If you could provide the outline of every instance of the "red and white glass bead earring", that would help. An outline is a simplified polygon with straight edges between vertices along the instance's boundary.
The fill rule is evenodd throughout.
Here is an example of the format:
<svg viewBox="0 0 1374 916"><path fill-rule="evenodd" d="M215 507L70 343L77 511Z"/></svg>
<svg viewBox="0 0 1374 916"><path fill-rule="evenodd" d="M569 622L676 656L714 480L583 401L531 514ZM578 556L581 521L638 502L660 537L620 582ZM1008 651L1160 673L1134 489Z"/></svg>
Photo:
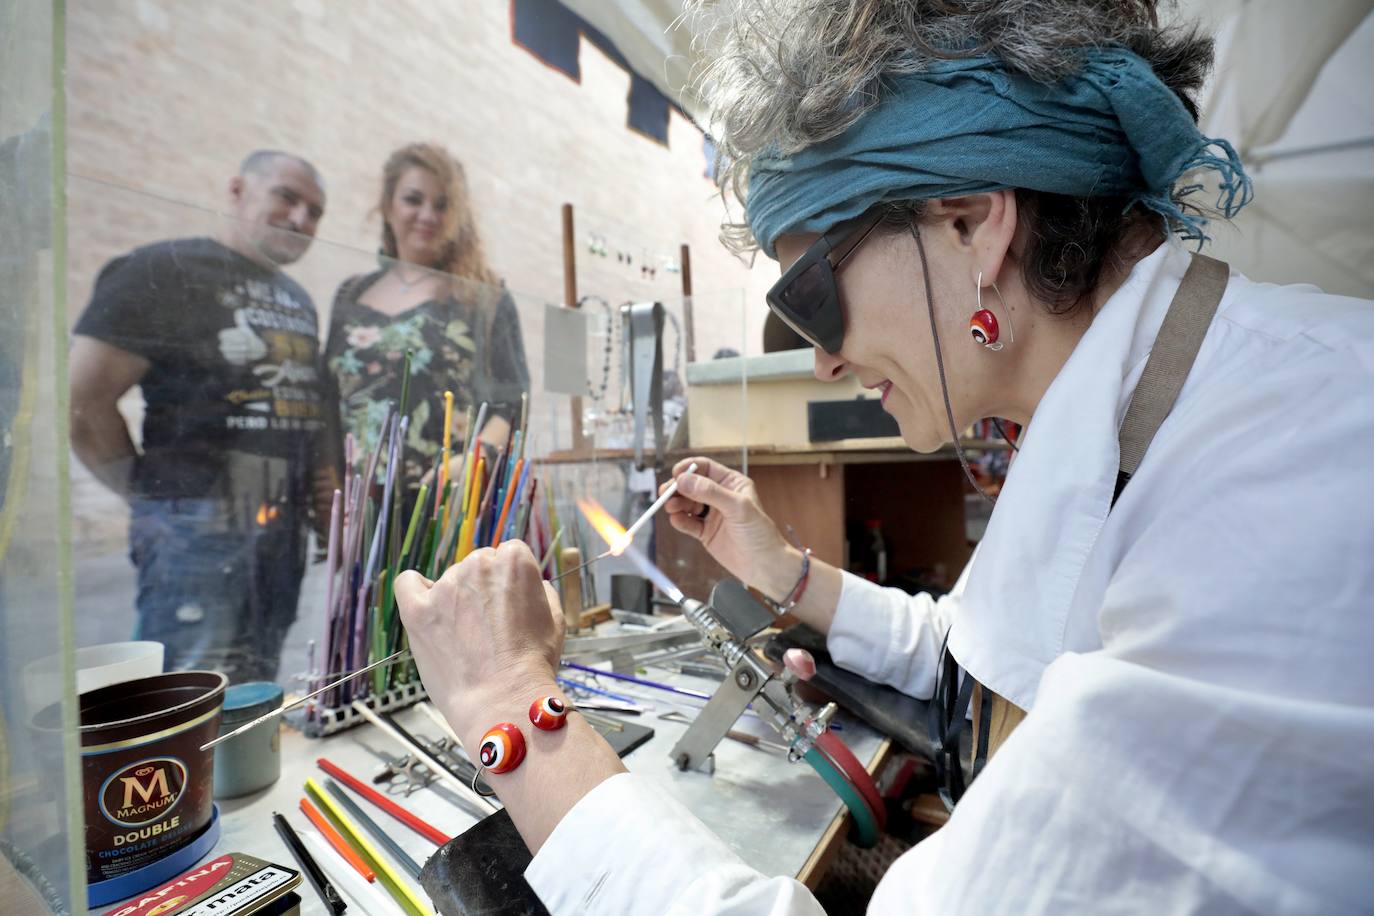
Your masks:
<svg viewBox="0 0 1374 916"><path fill-rule="evenodd" d="M975 342L994 352L1002 350L1005 344L1000 340L1000 329L997 317L991 310L984 308L981 299L982 283L981 285L982 273L980 270L975 284L977 299L977 309L971 317L969 327L971 336ZM1014 342L1014 330L1011 325L1010 314L1002 295L994 282L991 286L998 297L1003 309L1007 314L1009 342Z"/></svg>
<svg viewBox="0 0 1374 916"><path fill-rule="evenodd" d="M1002 349L1004 345L999 341L1000 331L995 315L988 309L978 309L970 319L970 332L975 342L982 345L990 350L997 351Z"/></svg>
<svg viewBox="0 0 1374 916"><path fill-rule="evenodd" d="M534 700L529 709L529 717L531 722L536 728L547 731L552 731L560 729L566 724L568 711L567 705L561 698L554 696L544 696Z"/></svg>

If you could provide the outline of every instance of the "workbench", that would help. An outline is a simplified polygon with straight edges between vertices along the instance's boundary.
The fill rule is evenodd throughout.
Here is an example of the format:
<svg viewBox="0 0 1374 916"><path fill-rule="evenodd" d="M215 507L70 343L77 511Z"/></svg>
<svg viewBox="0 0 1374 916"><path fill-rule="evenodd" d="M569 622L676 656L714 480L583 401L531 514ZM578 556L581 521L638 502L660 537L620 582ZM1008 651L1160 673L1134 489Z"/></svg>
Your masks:
<svg viewBox="0 0 1374 916"><path fill-rule="evenodd" d="M654 737L624 758L630 771L647 776L690 809L747 863L767 876L791 875L814 887L845 837L848 817L837 798L806 763L789 764L784 753L726 740L717 748L715 774L677 771L668 754L687 725L657 717L676 708L693 715L700 702L629 684L602 680L602 686L656 708L637 716L598 713L655 728ZM306 777L325 778L315 761L322 756L367 782L385 761L401 756L405 751L379 730L366 724L320 739L310 739L284 724L281 732L282 776L272 787L242 798L221 801L222 836L206 860L233 851L300 869L271 825L271 813L280 811L300 834L314 829L298 809ZM460 834L478 819L442 784L434 783L408 796L388 796L449 835ZM874 774L887 761L891 743L863 724L840 713L837 733ZM421 865L437 847L350 791L350 796ZM717 681L650 667L649 678L707 693L714 691ZM414 734L435 739L442 737L435 723L413 707L397 714L398 721ZM310 916L327 913L313 887L304 878L297 892L303 900L301 913ZM335 883L353 913L374 915L375 910L350 898L345 888ZM735 727L748 730L747 716ZM776 740L773 733L762 730L759 735ZM420 899L429 900L412 880ZM326 865L345 867L336 859ZM385 896L380 881L374 886ZM103 913L115 904L97 909Z"/></svg>

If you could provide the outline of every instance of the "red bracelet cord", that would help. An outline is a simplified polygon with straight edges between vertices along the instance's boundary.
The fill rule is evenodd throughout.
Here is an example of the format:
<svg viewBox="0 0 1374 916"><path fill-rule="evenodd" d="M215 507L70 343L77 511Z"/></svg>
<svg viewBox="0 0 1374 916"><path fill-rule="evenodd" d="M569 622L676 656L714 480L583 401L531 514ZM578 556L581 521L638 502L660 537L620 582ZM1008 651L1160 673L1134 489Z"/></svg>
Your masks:
<svg viewBox="0 0 1374 916"><path fill-rule="evenodd" d="M808 585L811 565L810 560L811 552L808 547L803 554L803 566L797 582L781 602L776 603L775 607L778 613L789 613L801 599Z"/></svg>

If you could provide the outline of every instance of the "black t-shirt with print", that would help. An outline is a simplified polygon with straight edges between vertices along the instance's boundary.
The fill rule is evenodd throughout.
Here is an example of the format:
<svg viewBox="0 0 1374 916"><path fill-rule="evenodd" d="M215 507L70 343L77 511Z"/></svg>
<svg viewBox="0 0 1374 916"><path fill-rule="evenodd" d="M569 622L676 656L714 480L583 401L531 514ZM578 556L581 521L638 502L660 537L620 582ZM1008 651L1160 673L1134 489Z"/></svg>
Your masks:
<svg viewBox="0 0 1374 916"><path fill-rule="evenodd" d="M92 297L73 333L95 338L147 359L152 365L140 383L146 404L142 433L143 454L134 472L135 494L153 498L201 497L298 502L306 496L311 467L319 462L334 398L321 371L316 310L305 289L278 270L266 268L207 237L159 242L109 262L100 273Z"/></svg>

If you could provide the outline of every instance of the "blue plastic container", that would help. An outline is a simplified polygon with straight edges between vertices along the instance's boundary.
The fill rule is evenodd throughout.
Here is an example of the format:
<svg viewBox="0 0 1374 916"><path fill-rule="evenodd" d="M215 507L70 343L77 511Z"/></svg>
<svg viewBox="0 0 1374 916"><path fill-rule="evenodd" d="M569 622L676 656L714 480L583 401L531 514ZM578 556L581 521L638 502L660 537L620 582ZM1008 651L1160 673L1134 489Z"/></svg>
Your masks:
<svg viewBox="0 0 1374 916"><path fill-rule="evenodd" d="M214 798L228 799L253 793L273 784L280 776L280 719L276 717L214 748ZM230 686L225 692L220 734L231 732L245 723L277 708L282 704L284 694L281 686L268 682L253 682Z"/></svg>

